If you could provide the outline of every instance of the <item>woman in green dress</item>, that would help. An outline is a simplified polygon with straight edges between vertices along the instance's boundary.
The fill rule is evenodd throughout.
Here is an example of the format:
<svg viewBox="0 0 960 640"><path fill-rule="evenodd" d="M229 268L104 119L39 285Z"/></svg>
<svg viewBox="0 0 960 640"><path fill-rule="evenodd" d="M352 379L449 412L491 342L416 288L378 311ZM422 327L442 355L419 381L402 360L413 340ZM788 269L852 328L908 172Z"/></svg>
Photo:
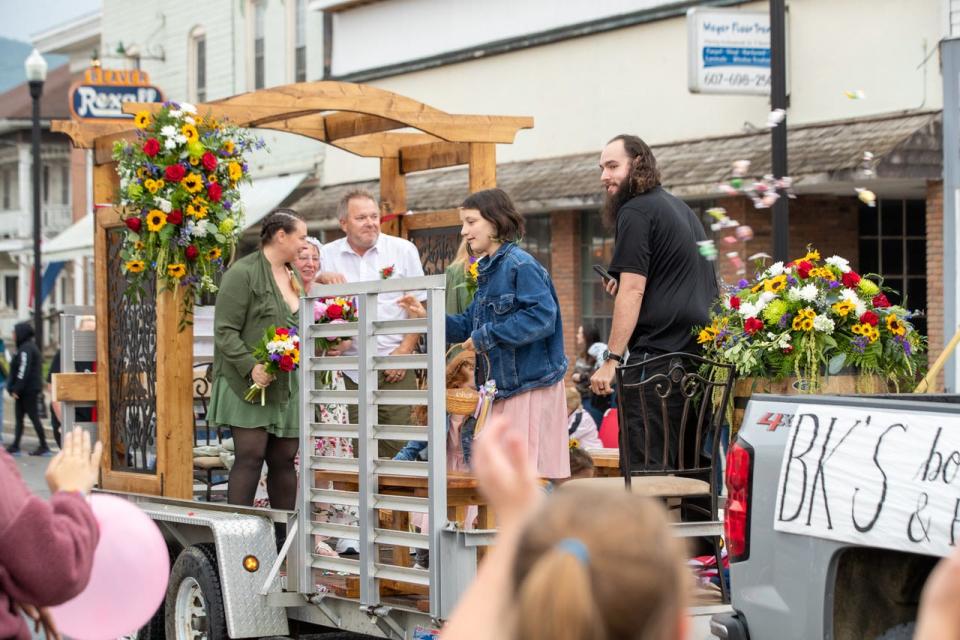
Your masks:
<svg viewBox="0 0 960 640"><path fill-rule="evenodd" d="M273 508L293 510L295 506L297 479L294 463L299 443L299 406L297 373L287 373L271 376L251 354L269 326L288 327L297 326L300 297L304 288L293 265L306 240L307 228L302 218L290 209L277 209L267 216L261 226L261 249L235 262L224 275L216 303L214 324L215 340L213 372L214 380L208 417L211 424L231 428L236 456L228 484L228 503L252 506L264 461L268 468L267 491ZM253 382L266 388L266 403L244 401L244 397Z"/></svg>

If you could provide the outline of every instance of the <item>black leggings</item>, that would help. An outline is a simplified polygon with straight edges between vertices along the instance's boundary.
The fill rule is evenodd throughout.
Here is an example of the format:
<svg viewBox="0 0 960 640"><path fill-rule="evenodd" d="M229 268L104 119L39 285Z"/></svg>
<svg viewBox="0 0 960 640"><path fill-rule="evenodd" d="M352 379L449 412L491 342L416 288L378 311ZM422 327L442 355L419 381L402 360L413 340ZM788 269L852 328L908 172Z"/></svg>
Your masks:
<svg viewBox="0 0 960 640"><path fill-rule="evenodd" d="M24 415L29 417L33 425L39 441L39 449L47 449L44 431L39 415L38 393L33 392L31 393L21 394L15 401L15 439L12 447L19 448L20 443L24 427Z"/></svg>
<svg viewBox="0 0 960 640"><path fill-rule="evenodd" d="M261 428L246 428L232 427L231 431L235 449L235 461L229 477L227 497L230 504L252 506L264 461L268 465L267 490L272 508L294 510L297 490L297 476L294 462L299 446L299 438L281 438L270 434Z"/></svg>

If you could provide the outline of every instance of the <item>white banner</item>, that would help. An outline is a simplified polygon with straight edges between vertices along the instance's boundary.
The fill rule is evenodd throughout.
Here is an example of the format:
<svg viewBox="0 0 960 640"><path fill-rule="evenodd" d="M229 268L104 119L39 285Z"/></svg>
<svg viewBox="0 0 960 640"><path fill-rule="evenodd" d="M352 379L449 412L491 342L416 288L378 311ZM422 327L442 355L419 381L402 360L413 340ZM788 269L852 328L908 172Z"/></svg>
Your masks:
<svg viewBox="0 0 960 640"><path fill-rule="evenodd" d="M771 72L770 27L768 13L698 7L688 10L687 17L688 37L688 89L694 93L712 93L769 95Z"/></svg>
<svg viewBox="0 0 960 640"><path fill-rule="evenodd" d="M774 530L869 546L947 556L960 538L960 416L933 412L909 412L827 405L797 405L797 414L790 417L790 434L786 442L778 486Z"/></svg>

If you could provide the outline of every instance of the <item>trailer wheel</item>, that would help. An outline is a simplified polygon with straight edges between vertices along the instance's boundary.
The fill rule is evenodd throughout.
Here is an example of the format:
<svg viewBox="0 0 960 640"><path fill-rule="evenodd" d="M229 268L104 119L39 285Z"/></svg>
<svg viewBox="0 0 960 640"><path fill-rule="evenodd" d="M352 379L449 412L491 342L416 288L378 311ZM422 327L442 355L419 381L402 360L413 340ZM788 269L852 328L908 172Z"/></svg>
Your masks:
<svg viewBox="0 0 960 640"><path fill-rule="evenodd" d="M200 544L186 548L179 556L172 570L165 600L166 619L165 624L166 638L170 640L223 640L228 638L226 627L223 599L214 544Z"/></svg>

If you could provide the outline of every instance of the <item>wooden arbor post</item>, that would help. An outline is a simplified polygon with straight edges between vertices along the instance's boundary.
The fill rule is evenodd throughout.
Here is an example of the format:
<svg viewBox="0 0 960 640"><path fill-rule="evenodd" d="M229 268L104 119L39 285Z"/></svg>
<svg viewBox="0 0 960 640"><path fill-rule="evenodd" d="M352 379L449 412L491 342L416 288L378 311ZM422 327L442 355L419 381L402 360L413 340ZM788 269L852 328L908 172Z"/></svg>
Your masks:
<svg viewBox="0 0 960 640"><path fill-rule="evenodd" d="M122 295L123 281L115 251L122 233L120 209L112 202L120 184L110 152L117 139L135 139L130 121L92 123L57 120L52 128L70 136L75 146L94 149L96 167L94 173L97 340L98 363L95 388L84 392L97 398L99 430L105 449L102 486L109 489L182 498L192 497L193 394L192 389L193 326L178 331L181 291L159 291L145 304L134 306ZM312 82L265 89L198 106L199 112L242 126L273 129L302 135L363 156L380 158L381 196L392 214L406 211L406 173L468 163L471 192L496 186L495 144L511 144L518 130L533 127L532 117L453 115L405 97L373 87L340 82ZM159 110L162 105L124 103L124 113ZM392 232L401 230L396 222Z"/></svg>

